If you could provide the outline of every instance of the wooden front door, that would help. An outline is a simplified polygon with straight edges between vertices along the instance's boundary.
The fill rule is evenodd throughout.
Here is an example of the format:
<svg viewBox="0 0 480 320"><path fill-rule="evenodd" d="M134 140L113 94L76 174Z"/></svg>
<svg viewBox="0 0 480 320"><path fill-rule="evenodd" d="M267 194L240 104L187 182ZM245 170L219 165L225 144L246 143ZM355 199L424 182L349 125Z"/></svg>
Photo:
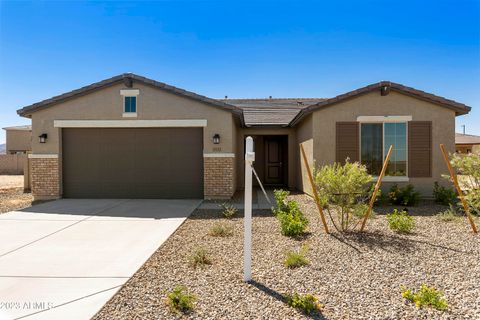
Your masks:
<svg viewBox="0 0 480 320"><path fill-rule="evenodd" d="M279 137L265 137L265 183L279 185L284 184L284 165L283 161L284 156L283 151L283 140Z"/></svg>

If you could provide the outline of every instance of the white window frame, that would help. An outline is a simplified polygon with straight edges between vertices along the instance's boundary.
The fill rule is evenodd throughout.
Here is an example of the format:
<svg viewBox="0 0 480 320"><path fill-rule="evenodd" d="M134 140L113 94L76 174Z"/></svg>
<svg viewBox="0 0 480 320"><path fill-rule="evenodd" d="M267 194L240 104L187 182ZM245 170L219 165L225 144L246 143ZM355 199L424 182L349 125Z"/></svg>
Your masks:
<svg viewBox="0 0 480 320"><path fill-rule="evenodd" d="M382 166L386 156L385 151L384 141L385 135L385 123L406 123L406 137L405 135L406 143L406 176L384 176L382 180L386 182L409 182L408 161L408 122L413 120L411 114L409 116L358 116L357 120L359 123L359 153L360 163L362 163L362 153L361 146L362 138L361 133L362 123L375 123L382 124ZM372 181L377 181L379 177L377 176L372 176Z"/></svg>
<svg viewBox="0 0 480 320"><path fill-rule="evenodd" d="M137 117L138 107L138 96L140 92L140 90L136 89L121 89L120 92L123 102L123 110L122 117L131 118L135 118ZM125 109L125 97L135 97L136 99L136 112L126 112Z"/></svg>

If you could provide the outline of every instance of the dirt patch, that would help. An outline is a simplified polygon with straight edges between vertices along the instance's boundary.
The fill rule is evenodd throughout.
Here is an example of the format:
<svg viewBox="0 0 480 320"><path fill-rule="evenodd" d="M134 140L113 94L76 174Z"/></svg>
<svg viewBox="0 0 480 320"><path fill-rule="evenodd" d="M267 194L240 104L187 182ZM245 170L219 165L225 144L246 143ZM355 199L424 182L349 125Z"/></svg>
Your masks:
<svg viewBox="0 0 480 320"><path fill-rule="evenodd" d="M0 175L0 190L3 189L18 188L22 187L23 189L24 181L24 176L22 175Z"/></svg>
<svg viewBox="0 0 480 320"><path fill-rule="evenodd" d="M480 313L480 283L477 278L480 273L480 237L473 235L467 223L446 223L427 213L434 213L443 208L424 205L408 210L415 215L416 227L413 234L399 235L389 230L385 216L381 214L369 221L365 234L353 233L346 235L333 232L330 236L325 234L313 201L305 195L295 195L310 222L308 235L299 239L288 238L281 235L278 221L268 211L256 212L253 221L253 284L243 283L243 219L237 218L230 220L223 219L218 211L197 210L151 257L126 285L107 303L94 319L174 319L179 317L170 313L164 301L167 292L182 283L199 298L194 312L184 317L194 319L393 319L476 319ZM401 285L417 288L423 283L434 286L444 291L449 304L449 311L443 312L427 309L417 309L413 304L407 304L401 296ZM325 306L323 312L309 317L288 306L283 295L294 291L316 294ZM284 267L283 262L286 251L299 248L306 243L310 249L307 256L311 263L305 267L291 270ZM204 247L210 252L213 264L204 268L194 269L188 265L188 256L197 247ZM234 236L222 238L208 236L209 229L219 220L234 227ZM391 207L385 207L378 211L389 211Z"/></svg>
<svg viewBox="0 0 480 320"><path fill-rule="evenodd" d="M29 193L23 193L23 187L20 188L0 189L0 213L4 213L10 211L22 209L31 206L33 200L33 196Z"/></svg>

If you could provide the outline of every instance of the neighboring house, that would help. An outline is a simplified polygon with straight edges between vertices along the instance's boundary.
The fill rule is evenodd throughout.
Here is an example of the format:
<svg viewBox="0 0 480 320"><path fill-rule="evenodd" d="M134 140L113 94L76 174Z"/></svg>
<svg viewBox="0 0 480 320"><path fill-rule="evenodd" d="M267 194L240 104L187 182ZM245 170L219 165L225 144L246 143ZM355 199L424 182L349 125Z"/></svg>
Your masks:
<svg viewBox="0 0 480 320"><path fill-rule="evenodd" d="M439 147L442 142L451 153L455 150L455 116L469 113L470 108L463 104L391 82L384 81L328 99L212 99L133 74L123 74L20 109L19 115L32 119L33 137L31 160L32 193L36 199L67 197L78 198L228 198L243 187L244 140L247 135L254 136L256 157L255 166L263 182L269 186L295 188L308 192L310 188L305 169L300 157L299 144L303 145L310 163L319 165L345 161L347 157L352 161L363 161L373 176L378 175L386 149L391 144L395 144L395 151L387 171L385 187L395 182L402 184L411 183L426 196L430 196L434 181L441 181L441 174L447 171Z"/></svg>
<svg viewBox="0 0 480 320"><path fill-rule="evenodd" d="M32 127L29 125L24 125L22 126L18 126L6 127L2 129L6 131L6 154L21 154L26 153L32 150L31 142L32 140Z"/></svg>
<svg viewBox="0 0 480 320"><path fill-rule="evenodd" d="M457 153L467 154L470 153L476 153L480 154L480 136L470 135L465 134L455 133L455 148Z"/></svg>

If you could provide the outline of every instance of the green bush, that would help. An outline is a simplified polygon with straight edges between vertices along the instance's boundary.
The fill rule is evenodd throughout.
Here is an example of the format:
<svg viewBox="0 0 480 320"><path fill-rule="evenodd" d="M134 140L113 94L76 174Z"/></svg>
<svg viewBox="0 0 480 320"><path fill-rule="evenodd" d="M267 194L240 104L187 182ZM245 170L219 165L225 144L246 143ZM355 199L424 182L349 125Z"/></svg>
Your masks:
<svg viewBox="0 0 480 320"><path fill-rule="evenodd" d="M451 159L451 163L454 168L458 170L458 179L460 184L466 200L471 210L474 214L480 215L480 154L473 154L463 155L454 154Z"/></svg>
<svg viewBox="0 0 480 320"><path fill-rule="evenodd" d="M449 205L454 204L457 197L456 192L451 188L447 188L438 184L438 182L434 183L433 193L434 199L435 197L435 202L446 205Z"/></svg>
<svg viewBox="0 0 480 320"><path fill-rule="evenodd" d="M416 192L413 185L409 184L407 186L400 188L396 183L390 188L390 192L388 193L388 197L391 204L396 205L411 206L415 206L419 202L420 198L420 193Z"/></svg>
<svg viewBox="0 0 480 320"><path fill-rule="evenodd" d="M193 310L196 299L194 295L188 293L185 286L176 286L172 291L167 294L167 298L166 302L172 312L179 313L185 313L189 311Z"/></svg>
<svg viewBox="0 0 480 320"><path fill-rule="evenodd" d="M318 311L322 310L324 306L318 302L318 298L311 294L301 295L295 292L295 293L286 296L287 304L302 311L307 314L311 314L314 311Z"/></svg>
<svg viewBox="0 0 480 320"><path fill-rule="evenodd" d="M278 190L274 190L274 195L276 203L276 208L273 209L273 213L276 215L281 212L283 212L287 210L286 199L288 197L289 193L289 191L288 191L280 189Z"/></svg>
<svg viewBox="0 0 480 320"><path fill-rule="evenodd" d="M437 214L436 217L442 221L447 222L455 222L459 221L461 217L457 212L455 208L452 204L450 204L449 209L447 209Z"/></svg>
<svg viewBox="0 0 480 320"><path fill-rule="evenodd" d="M369 200L372 191L371 186L371 177L367 172L366 167L358 163L351 163L347 161L344 165L337 163L316 168L315 173L315 180L321 204L326 210L335 228L341 232L345 232L353 230L360 223L358 223L364 216L368 207L365 203Z"/></svg>
<svg viewBox="0 0 480 320"><path fill-rule="evenodd" d="M310 263L306 256L305 256L308 250L308 246L303 246L300 250L296 251L291 251L287 252L284 264L287 268L291 268L292 269L297 268L308 265Z"/></svg>
<svg viewBox="0 0 480 320"><path fill-rule="evenodd" d="M229 219L234 217L238 211L238 209L233 205L228 203L224 203L222 204L221 205L222 210L222 214L225 218Z"/></svg>
<svg viewBox="0 0 480 320"><path fill-rule="evenodd" d="M233 227L224 223L221 222L217 222L210 228L209 235L216 237L225 237L232 236L233 234Z"/></svg>
<svg viewBox="0 0 480 320"><path fill-rule="evenodd" d="M206 249L202 248L196 248L191 254L189 257L189 264L194 268L201 267L212 264L212 262L210 258Z"/></svg>
<svg viewBox="0 0 480 320"><path fill-rule="evenodd" d="M309 222L298 207L298 203L295 201L289 201L286 206L285 211L277 212L277 217L280 221L282 233L283 235L292 237L300 235L304 233Z"/></svg>
<svg viewBox="0 0 480 320"><path fill-rule="evenodd" d="M415 226L414 218L413 217L408 215L409 214L405 211L399 211L395 208L394 211L386 216L389 224L390 229L396 232L403 233L408 233L412 231Z"/></svg>
<svg viewBox="0 0 480 320"><path fill-rule="evenodd" d="M411 292L413 291L402 286L402 296L411 302L415 303L418 309L424 306L432 307L438 310L442 311L447 309L448 305L447 301L444 297L442 292L438 290L433 287L429 287L425 284L422 284L419 291L415 292Z"/></svg>

